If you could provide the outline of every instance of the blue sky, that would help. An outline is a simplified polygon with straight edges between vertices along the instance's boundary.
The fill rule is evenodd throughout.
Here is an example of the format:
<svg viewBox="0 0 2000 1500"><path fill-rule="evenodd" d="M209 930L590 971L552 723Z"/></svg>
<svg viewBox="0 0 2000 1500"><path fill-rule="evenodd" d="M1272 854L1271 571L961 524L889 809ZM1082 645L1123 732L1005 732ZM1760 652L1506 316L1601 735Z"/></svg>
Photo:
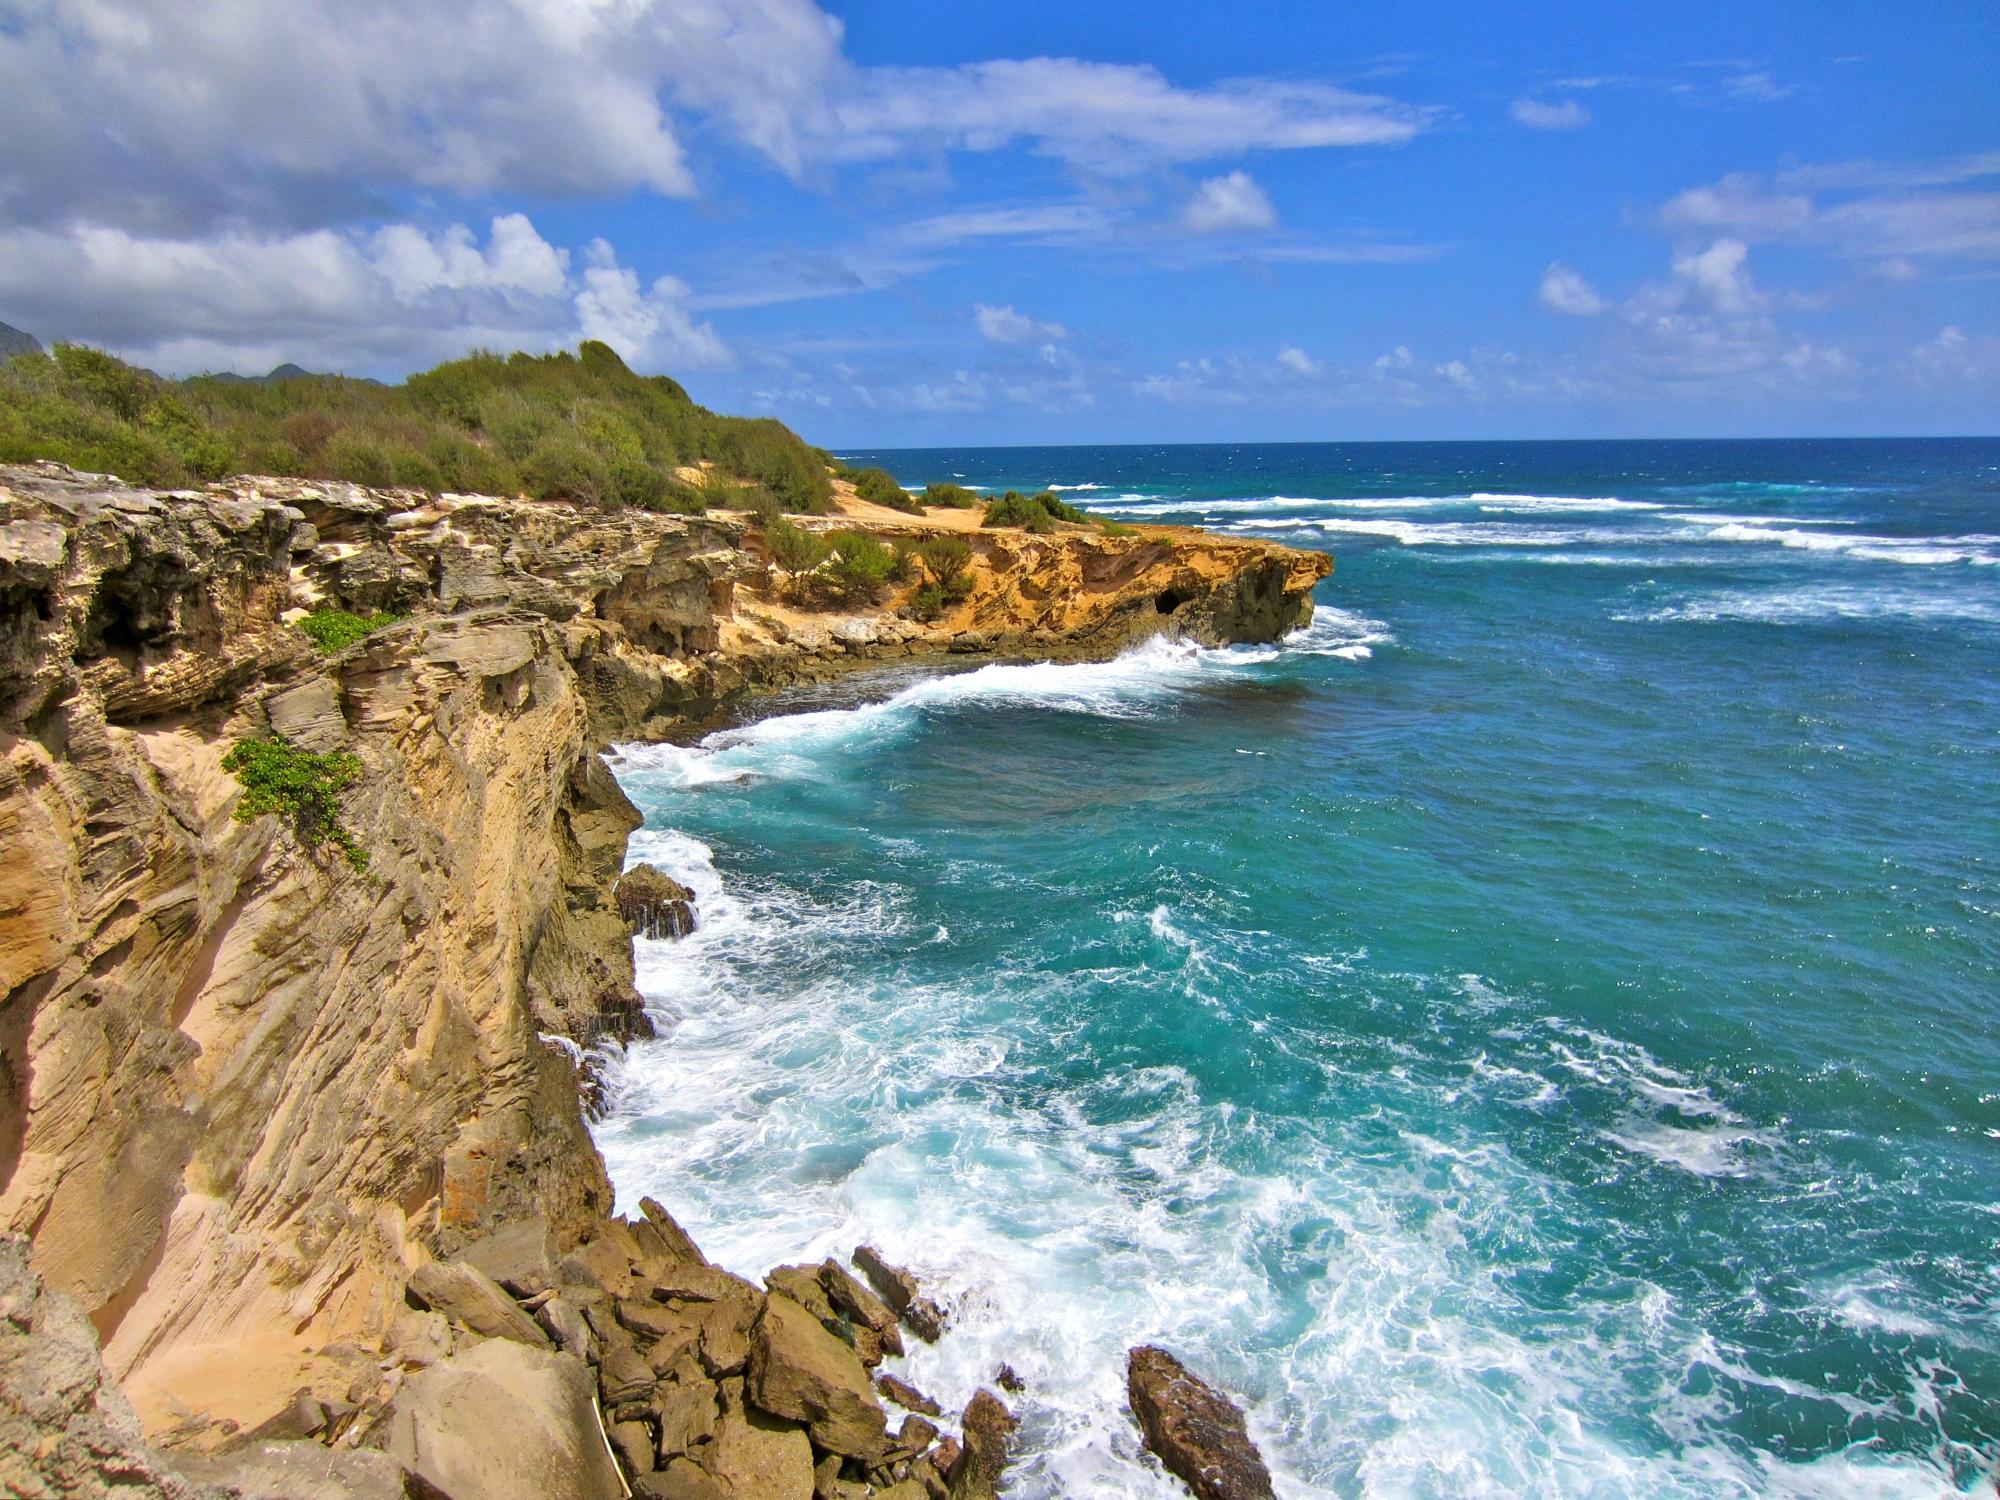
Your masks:
<svg viewBox="0 0 2000 1500"><path fill-rule="evenodd" d="M2000 8L1988 3L1755 5L1235 4L816 5L810 0L241 0L190 8L175 0L0 0L0 322L105 344L163 370L264 369L282 360L391 378L473 347L547 349L601 336L721 410L773 413L828 445L1361 438L1944 432L2000 430Z"/></svg>

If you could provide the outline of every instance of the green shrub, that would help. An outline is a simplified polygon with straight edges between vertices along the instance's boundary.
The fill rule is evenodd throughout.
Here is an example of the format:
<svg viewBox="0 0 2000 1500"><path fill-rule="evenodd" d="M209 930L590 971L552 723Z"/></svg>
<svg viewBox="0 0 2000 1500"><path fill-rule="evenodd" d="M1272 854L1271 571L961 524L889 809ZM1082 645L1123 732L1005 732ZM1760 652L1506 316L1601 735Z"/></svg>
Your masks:
<svg viewBox="0 0 2000 1500"><path fill-rule="evenodd" d="M873 536L856 531L839 531L828 539L834 553L824 574L827 590L832 596L843 601L873 598L889 579L895 567L895 555L889 547Z"/></svg>
<svg viewBox="0 0 2000 1500"><path fill-rule="evenodd" d="M976 507L982 503L980 497L973 491L959 484L948 482L934 482L927 485L921 499L923 506L968 509Z"/></svg>
<svg viewBox="0 0 2000 1500"><path fill-rule="evenodd" d="M963 538L954 536L929 537L919 544L915 551L934 581L949 587L964 578L973 554L971 544Z"/></svg>
<svg viewBox="0 0 2000 1500"><path fill-rule="evenodd" d="M1105 536L1127 536L1136 535L1137 531L1134 526L1112 519L1101 517L1092 517L1093 522Z"/></svg>
<svg viewBox="0 0 2000 1500"><path fill-rule="evenodd" d="M341 821L337 796L361 774L360 759L349 753L315 753L299 749L280 735L239 739L223 758L222 767L234 774L244 790L233 816L241 822L272 813L286 819L298 841L310 852L331 843L357 871L367 866L368 854Z"/></svg>
<svg viewBox="0 0 2000 1500"><path fill-rule="evenodd" d="M386 612L362 616L338 609L326 608L313 611L298 622L298 628L310 638L320 650L329 654L337 653L374 632L399 622L404 616Z"/></svg>
<svg viewBox="0 0 2000 1500"><path fill-rule="evenodd" d="M872 468L851 473L857 494L861 499L901 511L920 515L922 506L908 494L885 469Z"/></svg>
<svg viewBox="0 0 2000 1500"><path fill-rule="evenodd" d="M781 517L775 517L763 527L764 540L775 562L788 573L796 577L812 571L826 561L831 551L830 544L816 533L808 531Z"/></svg>
<svg viewBox="0 0 2000 1500"><path fill-rule="evenodd" d="M1062 502L1054 493L1045 491L1027 498L1012 490L989 503L982 524L987 527L1017 526L1038 534L1055 530L1059 523L1078 523L1088 519L1083 511Z"/></svg>
<svg viewBox="0 0 2000 1500"><path fill-rule="evenodd" d="M0 460L52 459L140 483L167 485L248 472L471 492L533 495L671 510L696 509L672 475L682 465L705 461L738 505L743 485L781 511L816 513L832 508L828 458L774 420L721 417L695 404L674 380L636 374L607 346L592 341L573 354L474 354L413 376L397 387L335 376L303 376L272 382L205 376L166 382L98 350L64 343L50 353L0 362Z"/></svg>

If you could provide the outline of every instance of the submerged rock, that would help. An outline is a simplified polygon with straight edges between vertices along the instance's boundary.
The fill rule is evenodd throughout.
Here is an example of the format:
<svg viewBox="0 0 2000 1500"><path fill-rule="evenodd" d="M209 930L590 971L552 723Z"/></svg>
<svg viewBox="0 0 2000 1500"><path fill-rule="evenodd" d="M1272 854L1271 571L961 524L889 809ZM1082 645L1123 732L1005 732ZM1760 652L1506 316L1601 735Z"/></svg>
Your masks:
<svg viewBox="0 0 2000 1500"><path fill-rule="evenodd" d="M639 863L627 870L617 881L616 898L620 915L638 937L679 939L694 931L693 891L647 863Z"/></svg>
<svg viewBox="0 0 2000 1500"><path fill-rule="evenodd" d="M1242 1412L1225 1397L1190 1372L1174 1355L1156 1345L1133 1348L1128 1355L1128 1396L1148 1447L1202 1500L1271 1500L1273 1492L1270 1475L1249 1436Z"/></svg>
<svg viewBox="0 0 2000 1500"><path fill-rule="evenodd" d="M856 1249L852 1259L885 1303L916 1333L927 1342L936 1342L943 1332L946 1317L938 1304L921 1293L920 1283L910 1271L887 1262L874 1247L864 1245Z"/></svg>

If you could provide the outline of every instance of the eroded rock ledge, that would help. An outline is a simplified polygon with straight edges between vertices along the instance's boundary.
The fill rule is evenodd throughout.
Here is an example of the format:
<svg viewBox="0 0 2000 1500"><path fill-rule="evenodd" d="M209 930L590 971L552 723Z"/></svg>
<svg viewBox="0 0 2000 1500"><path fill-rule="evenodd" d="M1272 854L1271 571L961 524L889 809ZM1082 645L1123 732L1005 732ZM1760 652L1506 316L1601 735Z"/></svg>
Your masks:
<svg viewBox="0 0 2000 1500"><path fill-rule="evenodd" d="M241 480L200 493L153 493L46 465L0 470L0 944L0 1228L31 1236L33 1268L95 1324L108 1366L156 1443L186 1446L272 1422L304 1398L348 1411L384 1404L406 1375L412 1272L529 1220L543 1225L558 1259L610 1236L611 1189L584 1125L579 1055L647 1030L615 887L636 815L597 754L610 740L661 735L734 695L935 651L1103 656L1161 629L1208 641L1271 639L1306 620L1324 557L1161 527L1128 534L975 532L970 594L940 621L906 619L894 593L854 614L811 614L781 604L749 519L586 512L563 504L421 495L288 480ZM234 819L240 788L221 762L239 738L269 734L359 759L343 813L369 858L366 872L302 847L278 818ZM288 622L320 605L406 617L329 657ZM777 1451L767 1423L816 1432L751 1400L740 1442ZM849 498L846 525L874 521Z"/></svg>

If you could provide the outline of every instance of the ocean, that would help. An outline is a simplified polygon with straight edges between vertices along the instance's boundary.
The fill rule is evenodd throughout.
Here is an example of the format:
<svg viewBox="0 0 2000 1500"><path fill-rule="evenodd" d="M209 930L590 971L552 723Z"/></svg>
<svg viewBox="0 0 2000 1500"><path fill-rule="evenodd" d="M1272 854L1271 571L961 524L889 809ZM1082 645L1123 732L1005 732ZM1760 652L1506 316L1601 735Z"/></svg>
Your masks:
<svg viewBox="0 0 2000 1500"><path fill-rule="evenodd" d="M702 928L683 943L640 943L640 981L663 1026L618 1065L618 1109L598 1130L623 1205L657 1194L716 1259L745 1275L874 1243L956 1301L953 1330L897 1367L954 1409L1007 1360L1027 1382L1011 1496L1184 1496L1142 1463L1122 1392L1125 1348L1157 1340L1243 1399L1283 1496L1907 1497L1993 1491L2000 1388L2000 440L1100 447L849 453L902 479L1063 490L1100 515L1198 524L1332 552L1314 624L1281 645L1207 650L1160 642L1103 665L999 664L946 675L887 675L762 706L765 717L684 745L626 747L615 768L647 819L631 849L696 887Z"/></svg>

